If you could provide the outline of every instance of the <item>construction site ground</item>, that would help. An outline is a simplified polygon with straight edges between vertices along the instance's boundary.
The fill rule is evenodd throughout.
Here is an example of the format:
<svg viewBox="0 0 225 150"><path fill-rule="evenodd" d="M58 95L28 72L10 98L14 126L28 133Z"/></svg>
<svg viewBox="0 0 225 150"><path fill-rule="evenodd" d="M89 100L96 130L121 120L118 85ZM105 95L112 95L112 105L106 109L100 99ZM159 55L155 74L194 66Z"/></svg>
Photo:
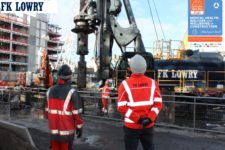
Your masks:
<svg viewBox="0 0 225 150"><path fill-rule="evenodd" d="M185 130L170 128L156 126L154 138L155 150L225 150L225 135L216 133L200 132L195 131ZM108 120L104 118L97 118L93 117L83 116L85 123L83 131L83 135L81 139L74 139L74 149L77 150L124 150L123 135L123 123L121 122ZM45 150L50 149L48 130L48 123L46 119L38 119L33 116L35 115L26 116L27 112L19 111L21 112L11 113L11 117L8 121L19 125L26 126L29 130L34 142L36 146L39 150ZM140 142L139 144L138 150L142 150Z"/></svg>

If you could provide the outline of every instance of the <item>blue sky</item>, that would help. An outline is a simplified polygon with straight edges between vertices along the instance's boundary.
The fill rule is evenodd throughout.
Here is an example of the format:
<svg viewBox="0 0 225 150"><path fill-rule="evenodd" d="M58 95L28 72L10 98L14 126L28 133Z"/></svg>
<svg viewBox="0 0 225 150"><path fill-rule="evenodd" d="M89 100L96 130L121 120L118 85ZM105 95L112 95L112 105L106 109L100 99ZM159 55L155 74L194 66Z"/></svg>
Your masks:
<svg viewBox="0 0 225 150"><path fill-rule="evenodd" d="M155 2L160 19L163 30L167 40L171 39L174 40L183 40L184 34L187 29L188 9L188 0L155 0ZM73 17L79 13L79 0L58 0L58 13L50 16L50 23L58 24L62 28L61 32L64 40L70 38L68 39L72 39L76 35L70 31L74 26ZM154 29L148 5L148 0L130 0L134 15L139 29L142 35L143 41L146 47L152 47L155 40L157 40ZM163 38L155 11L154 5L152 0L149 0L152 7L153 14L156 25L158 32L159 40ZM122 11L118 18L118 19L122 26L126 27L128 24L124 8L122 8ZM89 41L89 47L90 51L88 57L93 57L93 51L92 51L94 43ZM114 50L114 53L118 53L118 50ZM93 35L89 37L93 39ZM69 56L78 58L77 56L73 56ZM74 40L74 44L77 42ZM95 40L90 40L93 41Z"/></svg>

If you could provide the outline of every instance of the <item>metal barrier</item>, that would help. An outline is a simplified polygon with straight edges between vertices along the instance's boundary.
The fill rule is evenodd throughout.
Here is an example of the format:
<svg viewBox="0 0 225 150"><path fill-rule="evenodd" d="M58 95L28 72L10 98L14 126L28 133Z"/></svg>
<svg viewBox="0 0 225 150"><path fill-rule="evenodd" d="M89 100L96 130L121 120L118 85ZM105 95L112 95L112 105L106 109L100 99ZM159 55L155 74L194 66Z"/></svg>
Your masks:
<svg viewBox="0 0 225 150"><path fill-rule="evenodd" d="M19 103L19 99L18 94L19 92L15 90L10 90L10 92L7 91L9 90L4 89L0 89L0 120L6 120L10 119L11 113L11 109L17 108L18 110Z"/></svg>
<svg viewBox="0 0 225 150"><path fill-rule="evenodd" d="M46 90L45 90L41 88L34 91L22 91L19 89L0 89L0 120L11 120L20 118L30 118L30 117L34 118L43 119L43 113L44 107L43 105L46 100Z"/></svg>
<svg viewBox="0 0 225 150"><path fill-rule="evenodd" d="M83 114L91 116L101 117L110 119L114 120L121 121L122 119L121 115L117 111L117 93L108 93L110 94L110 98L108 101L108 112L106 113L105 114L102 110L102 100L101 96L102 92L86 91L81 91L79 92L82 99L83 105Z"/></svg>
<svg viewBox="0 0 225 150"><path fill-rule="evenodd" d="M211 97L195 97L191 96L169 95L163 95L163 108L160 113L156 121L156 125L160 126L169 127L181 128L194 130L216 132L225 134L225 99L221 98ZM8 92L4 92L4 89L1 89L0 94L0 120L4 120L16 118L22 118L30 115L36 118L42 118L41 109L41 102L45 99L44 94L39 94L42 92L33 93L26 95L26 99L30 99L30 101L32 108L28 109L21 108L20 113L17 109L16 112L13 108L17 105L16 101L17 97L13 94L17 91ZM102 108L102 97L101 99L102 92L90 91L79 91L83 104L83 115L90 116L107 119L118 121L123 121L123 118L117 110L117 93L109 93L110 97L108 105L108 113L103 113ZM26 103L23 103L23 94L19 101L26 105ZM35 96L37 93L38 97ZM41 110L39 111L35 110Z"/></svg>
<svg viewBox="0 0 225 150"><path fill-rule="evenodd" d="M157 120L157 124L160 125L176 127L181 128L188 128L196 130L208 131L215 132L225 133L225 99L212 97L197 97L189 96L167 95L163 95L163 104L164 106Z"/></svg>
<svg viewBox="0 0 225 150"><path fill-rule="evenodd" d="M10 104L6 102L2 102L1 100L0 105L0 120L8 120L10 117Z"/></svg>
<svg viewBox="0 0 225 150"><path fill-rule="evenodd" d="M213 97L198 97L190 96L168 95L163 95L163 108L160 113L156 121L156 125L168 127L182 128L203 131L225 133L225 99ZM80 93L83 103L84 108L83 109L83 114L85 115L109 119L111 120L122 121L122 117L117 110L117 93L110 93L111 97L110 97L108 105L108 113L105 114L101 111L102 107L101 96L102 92L82 91Z"/></svg>

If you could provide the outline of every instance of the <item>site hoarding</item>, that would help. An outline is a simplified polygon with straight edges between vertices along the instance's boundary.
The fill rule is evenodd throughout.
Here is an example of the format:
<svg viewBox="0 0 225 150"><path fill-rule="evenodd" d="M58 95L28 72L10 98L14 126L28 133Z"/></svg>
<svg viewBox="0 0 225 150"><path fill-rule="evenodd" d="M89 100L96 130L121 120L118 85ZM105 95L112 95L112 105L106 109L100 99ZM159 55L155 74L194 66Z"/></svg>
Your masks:
<svg viewBox="0 0 225 150"><path fill-rule="evenodd" d="M205 51L203 52L211 51L209 52L216 51L221 52L223 49L223 40L224 42L223 35L223 1L221 0L189 0L188 3L188 48L194 50Z"/></svg>

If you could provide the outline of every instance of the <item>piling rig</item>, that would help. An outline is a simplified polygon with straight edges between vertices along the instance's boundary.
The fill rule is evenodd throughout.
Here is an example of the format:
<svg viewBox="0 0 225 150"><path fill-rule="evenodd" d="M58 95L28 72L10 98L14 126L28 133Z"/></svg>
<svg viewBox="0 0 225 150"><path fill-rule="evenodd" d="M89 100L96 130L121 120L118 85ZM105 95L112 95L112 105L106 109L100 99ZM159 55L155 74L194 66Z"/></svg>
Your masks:
<svg viewBox="0 0 225 150"><path fill-rule="evenodd" d="M134 15L129 0L123 0L123 3L119 0L80 0L80 13L74 17L75 28L71 30L78 35L77 42L77 54L80 55L80 59L78 63L78 71L77 84L78 88L86 88L86 64L85 57L88 53L88 37L90 33L95 33L98 40L97 45L98 54L97 59L98 59L97 64L98 68L97 75L99 80L105 80L111 78L113 74L113 70L111 67L112 48L114 40L115 40L121 50L122 54L122 60L126 62L128 58L123 56L129 56L124 54L126 53L126 49L127 45L133 42L134 46L133 54L140 53L138 54L145 55L146 51L142 40L140 31L137 27ZM122 4L123 4L125 9L129 23L129 27L125 28L121 27L116 18L121 12ZM154 63L153 57L150 52L150 57L146 60L149 66L153 69ZM120 63L119 67L125 68L128 66L124 66L125 63Z"/></svg>

